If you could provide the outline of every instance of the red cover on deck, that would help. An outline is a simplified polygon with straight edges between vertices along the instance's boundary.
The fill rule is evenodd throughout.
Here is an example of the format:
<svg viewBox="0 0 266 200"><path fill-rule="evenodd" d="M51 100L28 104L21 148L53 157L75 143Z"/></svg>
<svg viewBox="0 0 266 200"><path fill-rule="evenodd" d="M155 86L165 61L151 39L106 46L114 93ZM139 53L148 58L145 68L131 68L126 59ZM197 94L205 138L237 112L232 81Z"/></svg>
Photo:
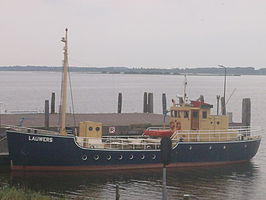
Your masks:
<svg viewBox="0 0 266 200"><path fill-rule="evenodd" d="M170 130L145 130L143 135L148 136L154 136L159 137L170 136L174 133Z"/></svg>

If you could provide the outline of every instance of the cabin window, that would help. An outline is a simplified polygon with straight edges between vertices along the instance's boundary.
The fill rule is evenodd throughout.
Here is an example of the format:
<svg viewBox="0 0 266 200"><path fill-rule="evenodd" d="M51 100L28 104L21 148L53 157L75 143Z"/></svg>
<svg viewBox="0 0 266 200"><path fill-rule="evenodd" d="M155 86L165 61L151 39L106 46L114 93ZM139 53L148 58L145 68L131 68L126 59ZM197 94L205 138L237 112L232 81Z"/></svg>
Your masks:
<svg viewBox="0 0 266 200"><path fill-rule="evenodd" d="M219 123L221 122L217 121L217 125L221 124Z"/></svg>
<svg viewBox="0 0 266 200"><path fill-rule="evenodd" d="M177 111L174 111L174 116L177 117Z"/></svg>
<svg viewBox="0 0 266 200"><path fill-rule="evenodd" d="M181 112L179 110L177 114L178 118L181 118Z"/></svg>
<svg viewBox="0 0 266 200"><path fill-rule="evenodd" d="M171 110L171 117L175 116L173 114L173 110Z"/></svg>
<svg viewBox="0 0 266 200"><path fill-rule="evenodd" d="M184 111L184 118L189 118L189 112L188 111Z"/></svg>
<svg viewBox="0 0 266 200"><path fill-rule="evenodd" d="M208 112L204 111L202 113L202 118L205 119L207 118L207 113Z"/></svg>

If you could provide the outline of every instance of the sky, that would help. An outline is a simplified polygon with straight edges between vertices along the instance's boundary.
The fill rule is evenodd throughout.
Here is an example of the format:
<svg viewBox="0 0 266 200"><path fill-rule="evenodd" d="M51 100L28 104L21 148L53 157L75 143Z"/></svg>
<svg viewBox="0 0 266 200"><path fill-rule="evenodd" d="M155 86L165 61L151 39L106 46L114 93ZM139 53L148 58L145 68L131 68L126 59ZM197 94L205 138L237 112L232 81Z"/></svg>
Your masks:
<svg viewBox="0 0 266 200"><path fill-rule="evenodd" d="M68 26L69 48L69 65L74 66L97 67L120 66L154 68L172 68L215 67L219 65L230 67L250 67L261 68L266 67L266 1L262 0L22 0L0 0L0 66L26 65L49 66L62 66L62 53L63 43L59 41L64 34L64 29Z"/></svg>

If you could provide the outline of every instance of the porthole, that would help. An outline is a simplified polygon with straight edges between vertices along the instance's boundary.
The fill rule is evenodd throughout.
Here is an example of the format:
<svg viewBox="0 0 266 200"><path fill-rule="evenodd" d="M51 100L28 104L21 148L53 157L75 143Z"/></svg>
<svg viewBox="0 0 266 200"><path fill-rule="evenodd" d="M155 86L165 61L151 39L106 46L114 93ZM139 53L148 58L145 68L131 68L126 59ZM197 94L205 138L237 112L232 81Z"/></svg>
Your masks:
<svg viewBox="0 0 266 200"><path fill-rule="evenodd" d="M111 155L108 155L107 158L107 160L111 160Z"/></svg>
<svg viewBox="0 0 266 200"><path fill-rule="evenodd" d="M213 124L212 120L210 123Z"/></svg>
<svg viewBox="0 0 266 200"><path fill-rule="evenodd" d="M149 145L148 144L146 148L148 149L151 149L151 146Z"/></svg>
<svg viewBox="0 0 266 200"><path fill-rule="evenodd" d="M93 127L89 127L89 129L87 130L92 131L93 129Z"/></svg>
<svg viewBox="0 0 266 200"><path fill-rule="evenodd" d="M145 155L143 153L141 156L142 161L144 158L145 160Z"/></svg>
<svg viewBox="0 0 266 200"><path fill-rule="evenodd" d="M94 130L99 131L100 129L100 127L96 127L96 129Z"/></svg>
<svg viewBox="0 0 266 200"><path fill-rule="evenodd" d="M209 146L209 150L213 149L212 148L212 146Z"/></svg>
<svg viewBox="0 0 266 200"><path fill-rule="evenodd" d="M154 153L152 156L153 161L154 160L156 159L156 155Z"/></svg>
<svg viewBox="0 0 266 200"><path fill-rule="evenodd" d="M131 160L135 157L133 155L130 155L129 159Z"/></svg>
<svg viewBox="0 0 266 200"><path fill-rule="evenodd" d="M83 155L82 158L82 160L85 160L83 161L87 160L87 156L85 155Z"/></svg>
<svg viewBox="0 0 266 200"><path fill-rule="evenodd" d="M223 149L226 149L226 146L223 146Z"/></svg>
<svg viewBox="0 0 266 200"><path fill-rule="evenodd" d="M245 144L244 147L247 148L247 144Z"/></svg>
<svg viewBox="0 0 266 200"><path fill-rule="evenodd" d="M94 160L98 160L99 159L99 155L94 155L93 159L94 157Z"/></svg>
<svg viewBox="0 0 266 200"><path fill-rule="evenodd" d="M123 158L123 156L121 155L117 158L120 160L124 159Z"/></svg>
<svg viewBox="0 0 266 200"><path fill-rule="evenodd" d="M191 147L190 145L189 150L192 150L192 146Z"/></svg>

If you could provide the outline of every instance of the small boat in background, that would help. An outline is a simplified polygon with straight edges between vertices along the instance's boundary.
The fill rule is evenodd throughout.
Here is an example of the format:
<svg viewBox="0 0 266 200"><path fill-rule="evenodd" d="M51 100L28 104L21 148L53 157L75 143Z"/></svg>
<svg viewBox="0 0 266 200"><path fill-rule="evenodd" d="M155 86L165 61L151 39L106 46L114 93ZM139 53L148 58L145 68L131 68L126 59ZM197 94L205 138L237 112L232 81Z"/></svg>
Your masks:
<svg viewBox="0 0 266 200"><path fill-rule="evenodd" d="M74 135L67 134L65 126L66 110L68 54L67 28L66 34L62 41L65 44L64 49L64 71L62 85L62 100L60 120L60 130L59 132L19 127L13 127L7 131L8 144L11 163L11 170L36 171L67 171L74 170L78 171L93 170L110 170L133 169L156 168L162 167L161 160L160 143L161 139L153 136L170 136L172 141L171 162L167 167L204 166L237 163L249 161L256 154L260 144L261 138L260 136L261 130L248 127L228 127L228 117L225 115L210 115L211 105L206 103L202 100L194 101L188 101L187 97L180 98L177 105L173 99L170 111L171 116L168 130L158 130L150 129L142 136L131 137L127 136L102 136L102 123L87 121L80 123L78 132Z"/></svg>

